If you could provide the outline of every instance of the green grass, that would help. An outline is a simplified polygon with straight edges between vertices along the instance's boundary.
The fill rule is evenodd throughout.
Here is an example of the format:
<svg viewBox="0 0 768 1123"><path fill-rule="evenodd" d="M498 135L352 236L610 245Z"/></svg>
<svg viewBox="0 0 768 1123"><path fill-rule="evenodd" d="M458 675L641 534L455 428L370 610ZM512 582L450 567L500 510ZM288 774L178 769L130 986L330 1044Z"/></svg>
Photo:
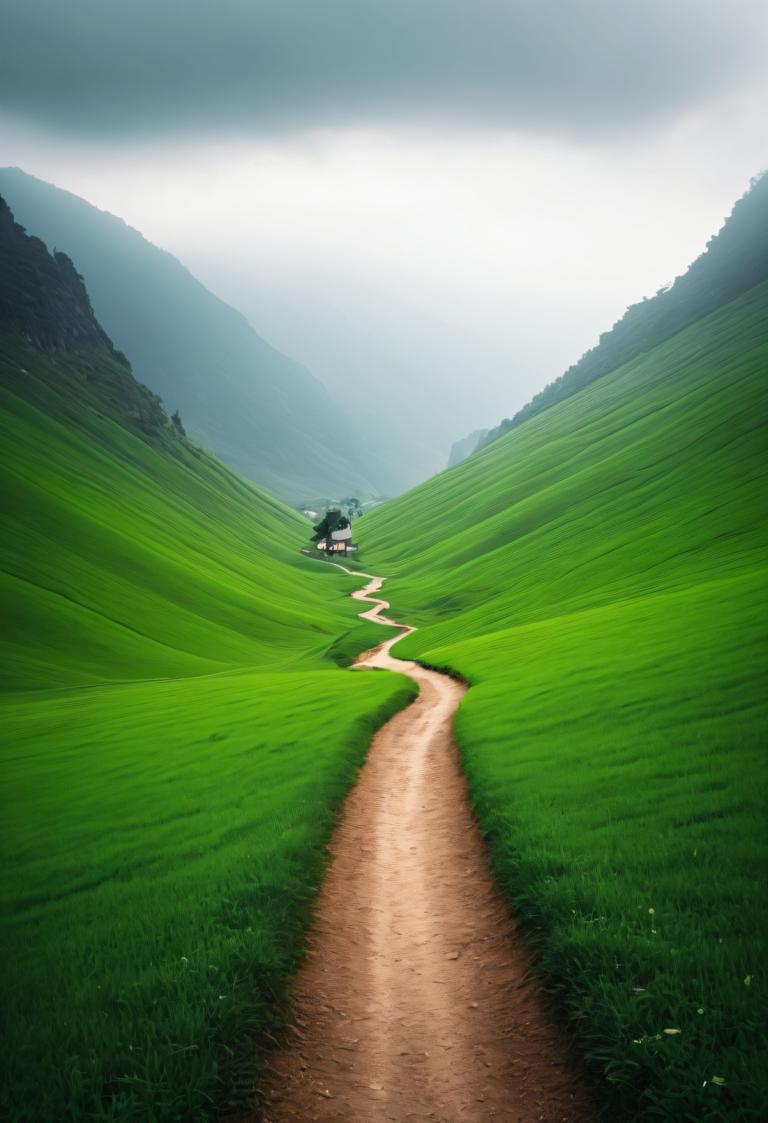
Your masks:
<svg viewBox="0 0 768 1123"><path fill-rule="evenodd" d="M206 1118L249 1089L257 1038L276 1023L272 1006L283 997L286 978L298 964L311 898L322 874L324 846L339 801L353 781L374 729L412 694L383 675L362 675L351 692L347 674L321 672L241 672L182 680L105 687L17 699L5 706L4 725L12 752L6 762L6 830L14 845L3 882L3 911L12 917L3 935L8 962L3 1004L7 1024L5 1118L137 1120Z"/></svg>
<svg viewBox="0 0 768 1123"><path fill-rule="evenodd" d="M4 496L7 532L2 545L3 763L2 923L4 1047L3 1120L200 1121L249 1096L258 1059L258 1042L275 1024L288 978L296 966L334 815L377 725L414 695L413 685L398 676L352 674L336 668L372 640L347 593L360 582L300 556L308 523L189 445L151 446L99 413L72 390L75 378L103 356L60 358L54 364L8 345L0 353Z"/></svg>
<svg viewBox="0 0 768 1123"><path fill-rule="evenodd" d="M474 803L497 873L540 956L545 978L567 1016L575 1041L604 1089L609 1119L729 1122L764 1119L766 1056L764 940L768 916L765 885L766 707L765 375L768 370L768 286L763 285L502 438L476 456L365 517L357 529L369 569L390 576L385 590L396 615L421 626L397 651L459 671L472 684L457 717L457 733Z"/></svg>
<svg viewBox="0 0 768 1123"><path fill-rule="evenodd" d="M328 656L339 666L350 666L357 655L380 644L390 636L391 632L387 627L367 621L361 621L337 639L328 649Z"/></svg>
<svg viewBox="0 0 768 1123"><path fill-rule="evenodd" d="M307 538L308 522L238 478L200 450L180 446L176 456L163 455L106 418L55 416L5 389L0 397L0 430L3 440L5 517L8 531L2 553L8 620L5 633L7 688L226 670L238 666L287 664L310 649L322 650L355 616L344 596L356 580L296 555Z"/></svg>

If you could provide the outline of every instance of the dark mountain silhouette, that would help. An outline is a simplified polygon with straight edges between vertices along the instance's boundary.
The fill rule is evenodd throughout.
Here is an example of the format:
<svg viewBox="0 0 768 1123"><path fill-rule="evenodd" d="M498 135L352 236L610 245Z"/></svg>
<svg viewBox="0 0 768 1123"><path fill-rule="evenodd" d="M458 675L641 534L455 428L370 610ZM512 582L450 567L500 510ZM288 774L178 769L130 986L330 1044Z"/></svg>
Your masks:
<svg viewBox="0 0 768 1123"><path fill-rule="evenodd" d="M385 490L352 424L318 381L309 372L262 340L243 316L210 293L176 258L147 241L137 230L75 196L13 168L0 169L0 188L20 223L40 236L49 246L69 252L83 274L97 318L116 345L128 355L138 378L162 398L169 410L179 410L191 439L209 448L244 475L291 502L353 494L368 498Z"/></svg>
<svg viewBox="0 0 768 1123"><path fill-rule="evenodd" d="M134 378L127 358L117 351L95 317L83 280L68 256L60 251L52 255L40 238L28 235L15 219L5 200L0 196L0 375L5 383L23 391L24 396L37 401L44 399L61 416L61 405L89 404L141 435L172 443L178 430L169 419L159 398ZM34 362L35 353L46 361Z"/></svg>
<svg viewBox="0 0 768 1123"><path fill-rule="evenodd" d="M51 254L39 238L27 235L23 227L16 223L12 213L4 199L0 196L0 317L5 324L13 324L32 347L50 353L69 350L81 345L98 345L114 351L111 342L96 320L83 282L69 257L61 252Z"/></svg>

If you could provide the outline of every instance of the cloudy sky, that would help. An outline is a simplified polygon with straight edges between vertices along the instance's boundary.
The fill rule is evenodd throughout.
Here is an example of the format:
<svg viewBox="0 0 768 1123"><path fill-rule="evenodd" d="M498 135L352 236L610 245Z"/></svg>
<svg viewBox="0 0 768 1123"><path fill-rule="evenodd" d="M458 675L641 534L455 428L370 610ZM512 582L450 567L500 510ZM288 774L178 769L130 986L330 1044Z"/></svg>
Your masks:
<svg viewBox="0 0 768 1123"><path fill-rule="evenodd" d="M511 413L583 352L630 304L673 278L699 253L754 174L768 166L768 6L758 0L262 0L16 0L6 7L0 61L0 163L17 165L119 215L180 258L213 290L246 313L262 336L309 366L371 430L372 441L397 424L400 451L416 478L442 466L452 440Z"/></svg>

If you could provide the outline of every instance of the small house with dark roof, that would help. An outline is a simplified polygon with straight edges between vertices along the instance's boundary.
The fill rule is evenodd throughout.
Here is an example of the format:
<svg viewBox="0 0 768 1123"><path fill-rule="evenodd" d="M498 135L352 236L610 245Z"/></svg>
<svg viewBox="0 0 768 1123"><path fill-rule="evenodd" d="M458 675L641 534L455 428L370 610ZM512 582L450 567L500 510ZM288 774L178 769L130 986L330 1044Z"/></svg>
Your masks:
<svg viewBox="0 0 768 1123"><path fill-rule="evenodd" d="M321 539L316 542L316 549L327 554L341 554L345 555L356 552L357 546L352 540L352 533L351 526L347 525L331 532L331 534Z"/></svg>

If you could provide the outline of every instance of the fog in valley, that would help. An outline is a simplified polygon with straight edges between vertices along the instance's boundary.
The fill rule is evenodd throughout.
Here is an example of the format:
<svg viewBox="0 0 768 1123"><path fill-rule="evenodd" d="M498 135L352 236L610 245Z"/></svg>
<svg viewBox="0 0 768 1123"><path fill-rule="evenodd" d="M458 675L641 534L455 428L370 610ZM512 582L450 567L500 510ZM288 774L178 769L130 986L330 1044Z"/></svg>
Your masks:
<svg viewBox="0 0 768 1123"><path fill-rule="evenodd" d="M296 4L229 4L226 25L207 4L133 5L110 40L109 61L80 54L82 32L99 42L103 9L84 1L67 13L46 3L46 30L37 48L48 61L44 77L21 72L22 48L6 61L0 139L4 159L119 216L185 263L211 290L245 314L262 336L320 378L378 454L391 461L395 487L404 488L445 466L452 442L510 415L596 341L626 308L682 273L763 165L768 88L759 66L766 33L759 4L729 4L726 32L720 0L697 3L646 4L642 21L601 3L563 5L558 19L541 18L539 5L328 5ZM39 33L30 7L13 14L18 46ZM175 21L179 34L155 34Z"/></svg>

